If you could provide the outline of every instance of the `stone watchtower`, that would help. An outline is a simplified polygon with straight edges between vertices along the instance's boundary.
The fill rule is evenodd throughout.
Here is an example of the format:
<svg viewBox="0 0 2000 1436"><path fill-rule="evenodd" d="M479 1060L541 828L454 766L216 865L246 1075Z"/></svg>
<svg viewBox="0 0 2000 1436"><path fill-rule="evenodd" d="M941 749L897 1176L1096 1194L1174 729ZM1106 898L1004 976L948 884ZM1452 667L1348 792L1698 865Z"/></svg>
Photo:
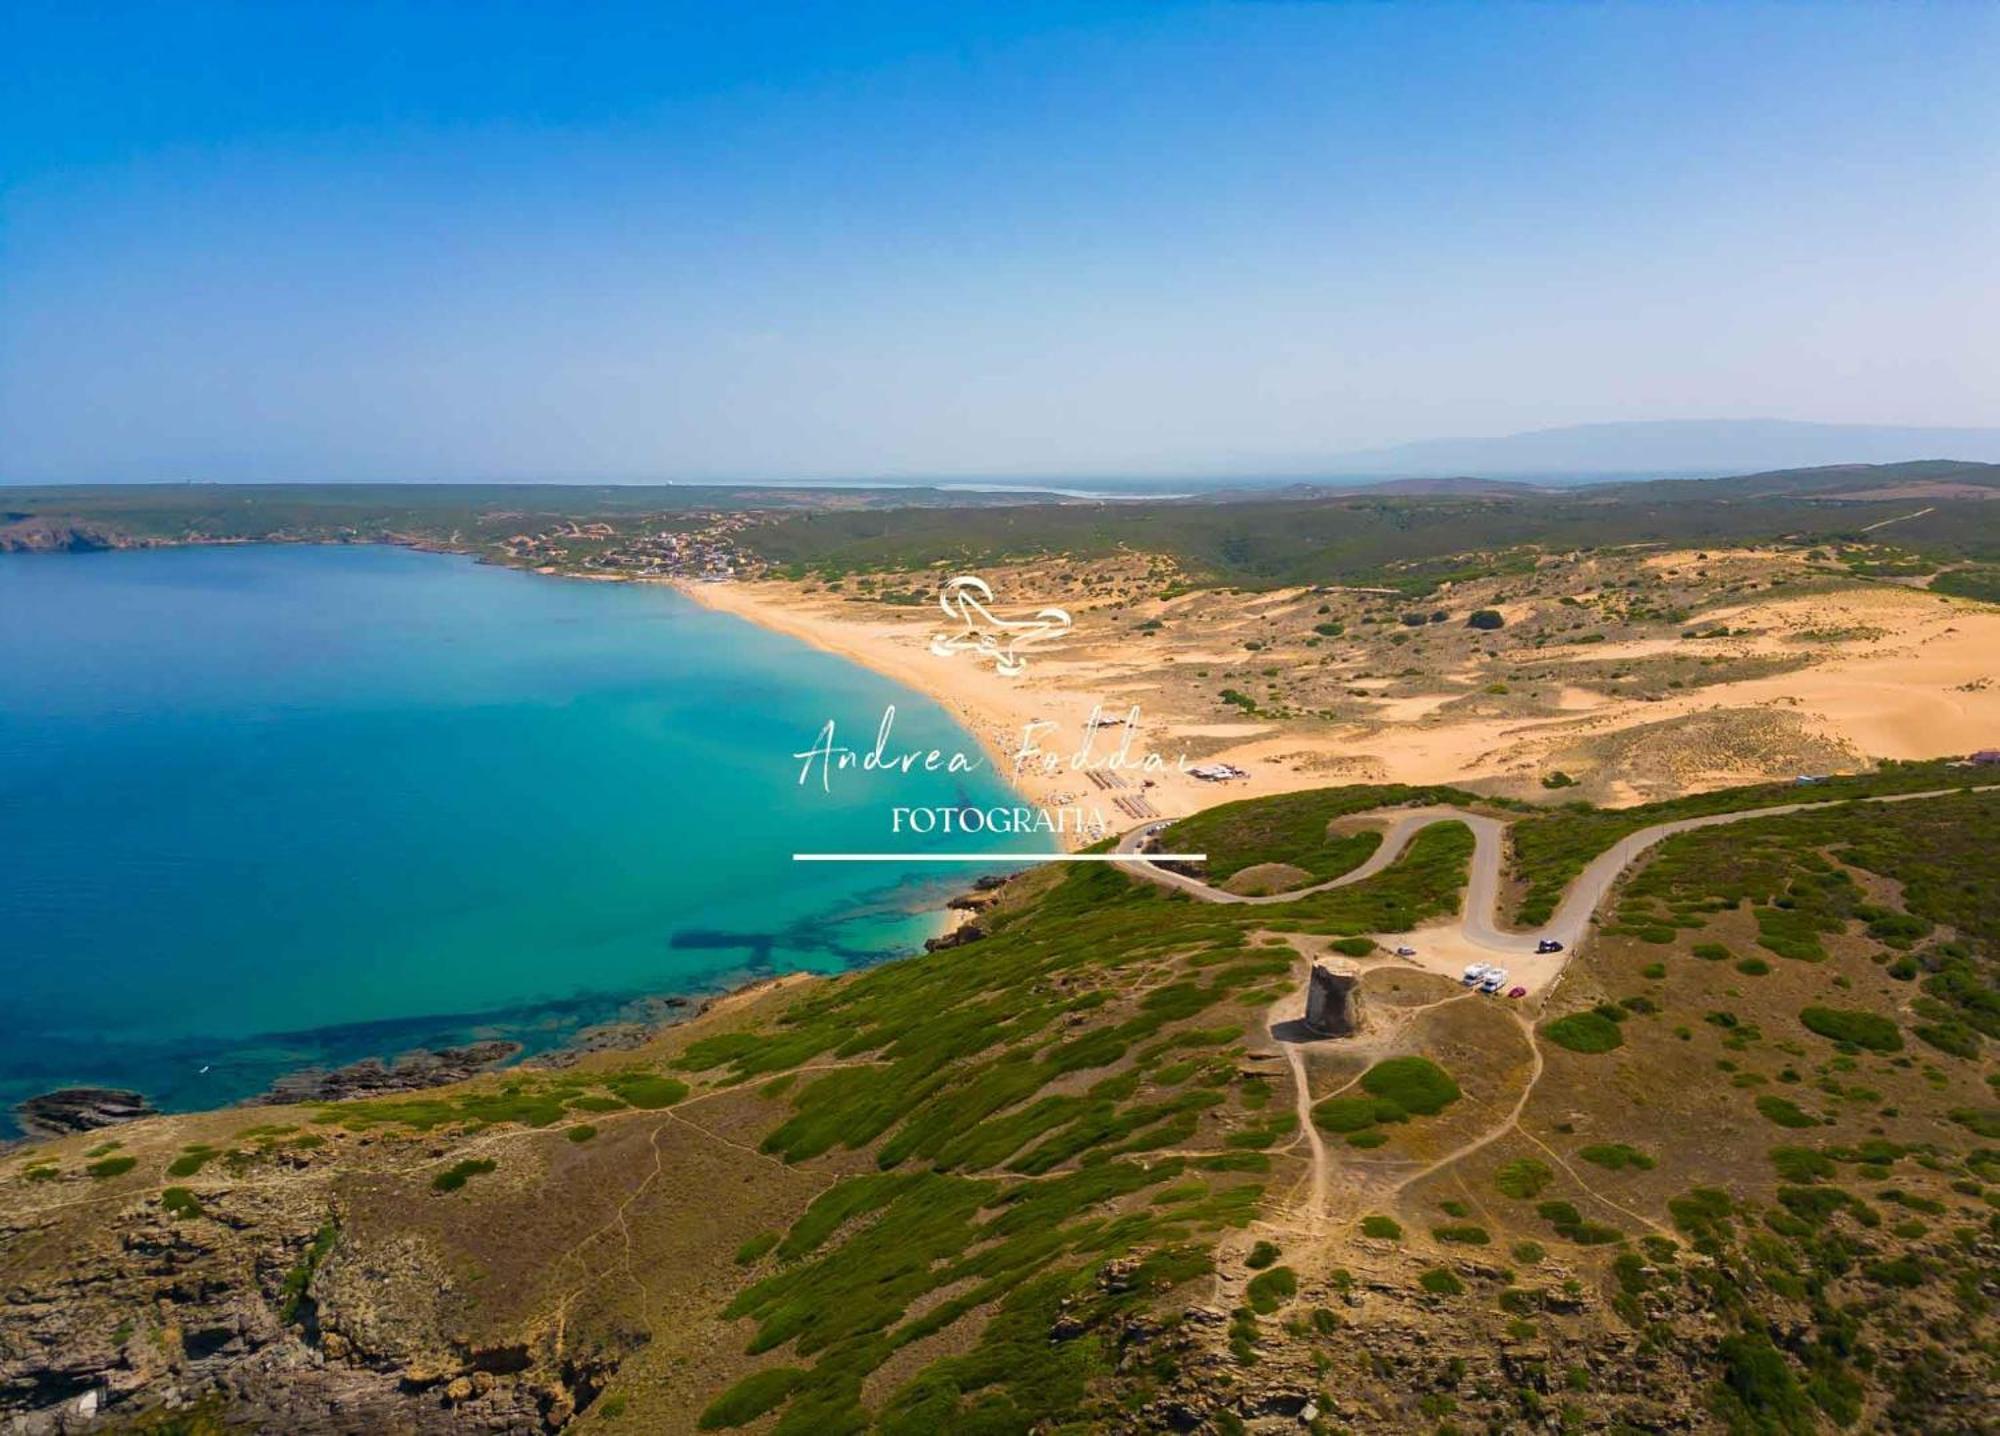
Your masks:
<svg viewBox="0 0 2000 1436"><path fill-rule="evenodd" d="M1305 1024L1315 1034L1326 1036L1348 1036L1356 1032L1361 1024L1359 992L1359 974L1354 970L1314 963L1310 977Z"/></svg>

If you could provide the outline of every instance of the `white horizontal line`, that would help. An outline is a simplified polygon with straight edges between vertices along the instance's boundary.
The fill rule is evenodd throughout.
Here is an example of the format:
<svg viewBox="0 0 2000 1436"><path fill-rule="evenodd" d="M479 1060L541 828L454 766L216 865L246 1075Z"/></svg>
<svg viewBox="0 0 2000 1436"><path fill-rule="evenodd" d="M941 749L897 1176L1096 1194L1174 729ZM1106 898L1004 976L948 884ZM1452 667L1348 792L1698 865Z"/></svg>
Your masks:
<svg viewBox="0 0 2000 1436"><path fill-rule="evenodd" d="M1040 853L952 854L891 853L793 853L793 860L801 862L948 862L980 863L1020 862L1029 863L1149 861L1206 861L1207 854L1107 853L1052 854Z"/></svg>

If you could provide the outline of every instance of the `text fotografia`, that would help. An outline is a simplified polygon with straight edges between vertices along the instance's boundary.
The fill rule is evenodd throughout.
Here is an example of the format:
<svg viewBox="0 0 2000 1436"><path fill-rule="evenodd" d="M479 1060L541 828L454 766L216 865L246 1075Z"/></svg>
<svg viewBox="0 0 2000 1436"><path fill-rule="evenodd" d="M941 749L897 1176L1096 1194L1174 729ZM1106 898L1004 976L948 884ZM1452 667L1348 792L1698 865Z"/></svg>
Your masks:
<svg viewBox="0 0 2000 1436"><path fill-rule="evenodd" d="M1020 743L1010 760L1013 774L1035 773L1050 777L1062 772L1117 771L1149 773L1190 769L1185 753L1171 761L1154 750L1135 750L1141 709L1135 704L1121 717L1106 717L1094 706L1077 745L1067 753L1043 748L1040 742L1058 727L1053 721L1039 720L1024 724ZM823 791L830 791L834 772L887 773L965 773L985 766L981 755L935 749L893 749L893 732L896 710L894 704L885 707L872 747L862 750L839 742L835 720L826 721L811 747L791 755L802 762L798 783L805 785L817 774ZM1100 747L1100 733L1109 727L1119 730L1117 743Z"/></svg>
<svg viewBox="0 0 2000 1436"><path fill-rule="evenodd" d="M1089 813L1079 806L1071 805L1056 809L1022 806L987 808L956 806L894 807L891 811L891 828L894 833L942 834L1079 834L1092 837L1101 836L1106 828L1102 815Z"/></svg>

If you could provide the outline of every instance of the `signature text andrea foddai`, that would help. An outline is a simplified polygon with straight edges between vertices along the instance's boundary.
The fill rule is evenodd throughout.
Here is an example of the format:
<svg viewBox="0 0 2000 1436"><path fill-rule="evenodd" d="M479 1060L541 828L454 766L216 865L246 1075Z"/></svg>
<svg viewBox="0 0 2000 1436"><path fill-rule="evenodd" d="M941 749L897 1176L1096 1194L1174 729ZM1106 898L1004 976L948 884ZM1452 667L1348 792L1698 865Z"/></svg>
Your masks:
<svg viewBox="0 0 2000 1436"><path fill-rule="evenodd" d="M831 791L833 773L854 770L864 773L973 772L985 766L983 757L937 749L891 749L896 707L886 706L871 749L863 751L838 743L835 720L827 720L811 747L791 755L802 763L798 783L804 787L816 773L823 791ZM1153 751L1133 755L1140 710L1135 704L1123 717L1105 721L1094 707L1077 748L1066 755L1042 749L1036 738L1057 727L1053 722L1037 721L1024 725L1021 742L1011 761L1015 777L1031 771L1051 776L1066 768L1075 771L1128 769L1149 772L1165 771L1168 760ZM992 808L895 806L891 811L891 830L898 833L983 832L1018 834L1037 832L1102 834L1105 818L1072 805L1056 809L1022 806ZM1114 725L1123 729L1118 745L1105 753L1094 752L1094 737L1100 728Z"/></svg>
<svg viewBox="0 0 2000 1436"><path fill-rule="evenodd" d="M1159 753L1149 750L1133 755L1140 712L1136 705L1120 718L1104 720L1099 708L1093 708L1078 746L1066 755L1041 748L1036 738L1058 726L1044 719L1024 724L1021 742L1011 761L1014 776L1032 772L1051 776L1066 768L1072 771L1126 771L1161 772L1174 765ZM957 773L976 771L984 766L984 758L957 750L948 754L937 748L890 751L896 711L894 704L885 707L872 747L864 751L836 742L836 722L829 718L810 747L791 755L802 763L798 781L802 787L817 773L823 791L831 791L833 773L851 771L907 774L915 771ZM1093 750L1097 731L1110 724L1123 728L1118 746L1101 754ZM1189 762L1183 753L1176 765L1183 771Z"/></svg>

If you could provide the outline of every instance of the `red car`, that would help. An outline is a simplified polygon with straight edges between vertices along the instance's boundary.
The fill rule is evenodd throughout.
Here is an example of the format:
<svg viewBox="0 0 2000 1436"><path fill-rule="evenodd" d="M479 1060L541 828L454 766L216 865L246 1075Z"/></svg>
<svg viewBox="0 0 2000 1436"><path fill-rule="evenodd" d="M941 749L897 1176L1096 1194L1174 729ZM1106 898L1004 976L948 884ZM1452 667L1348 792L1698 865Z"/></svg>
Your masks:
<svg viewBox="0 0 2000 1436"><path fill-rule="evenodd" d="M1516 986L1507 993L1508 998L1518 999L1527 996L1527 989L1522 986Z"/></svg>

